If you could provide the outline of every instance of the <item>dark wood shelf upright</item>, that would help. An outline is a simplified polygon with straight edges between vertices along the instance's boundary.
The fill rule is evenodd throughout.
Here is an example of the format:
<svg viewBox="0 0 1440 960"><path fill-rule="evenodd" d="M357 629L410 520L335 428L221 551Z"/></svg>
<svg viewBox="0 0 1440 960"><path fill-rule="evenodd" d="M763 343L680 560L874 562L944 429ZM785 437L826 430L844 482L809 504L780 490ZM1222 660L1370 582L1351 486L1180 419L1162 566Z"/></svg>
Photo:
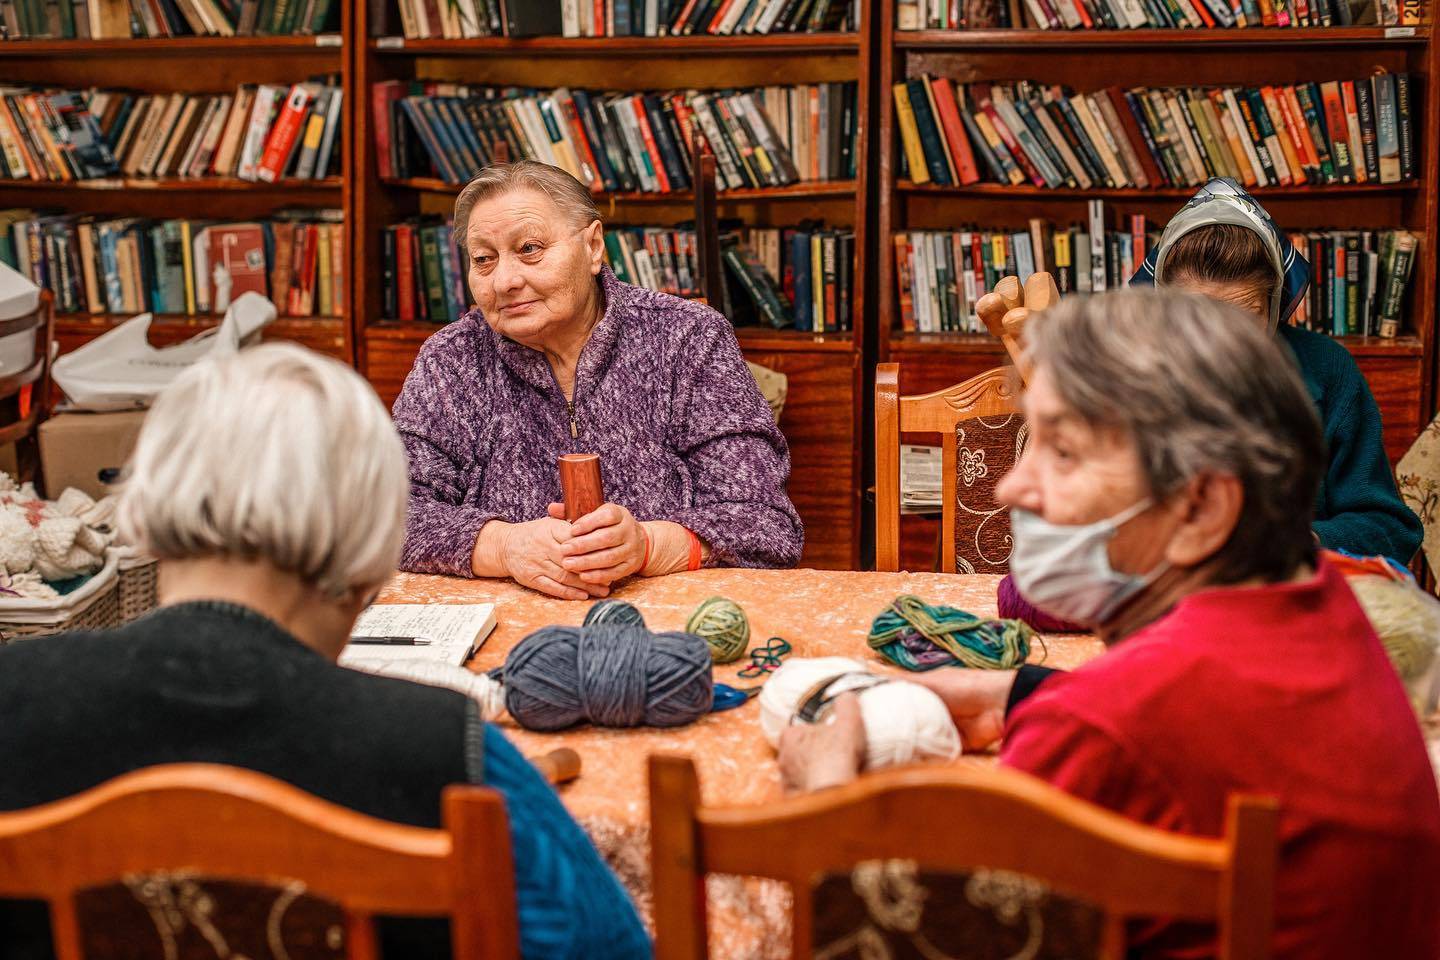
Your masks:
<svg viewBox="0 0 1440 960"><path fill-rule="evenodd" d="M380 180L375 161L369 90L381 80L424 78L463 83L620 90L720 89L798 83L857 81L858 179L837 183L806 183L770 190L720 191L715 199L717 215L755 226L787 227L812 218L855 230L854 334L819 334L752 328L736 330L743 350L749 360L785 373L790 383L781 425L792 455L791 495L806 525L805 566L855 568L860 554L862 359L865 325L873 313L865 308L863 279L866 275L869 113L871 1L864 0L861 30L854 34L650 38L415 40L370 36L366 4L355 4L354 85L347 93L353 141L360 146L353 169L354 263L378 264L382 227L419 214L449 215L459 187L435 179ZM356 338L360 368L387 403L397 394L423 340L440 327L433 324L401 324L382 320L379 270L360 268L353 272ZM674 224L694 217L694 192L668 194L609 194L596 197L608 226Z"/></svg>

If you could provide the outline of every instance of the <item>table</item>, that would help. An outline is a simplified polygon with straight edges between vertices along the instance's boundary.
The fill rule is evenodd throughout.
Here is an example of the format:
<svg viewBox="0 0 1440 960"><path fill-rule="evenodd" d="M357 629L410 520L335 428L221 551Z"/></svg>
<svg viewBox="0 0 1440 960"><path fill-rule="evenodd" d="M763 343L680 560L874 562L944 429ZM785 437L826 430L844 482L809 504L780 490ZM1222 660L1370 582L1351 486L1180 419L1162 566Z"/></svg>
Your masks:
<svg viewBox="0 0 1440 960"><path fill-rule="evenodd" d="M561 746L575 748L584 762L581 778L560 788L560 795L630 891L648 924L650 916L647 757L659 752L691 755L698 766L703 803L761 805L782 795L775 755L760 732L758 703L753 699L739 709L710 715L688 727L675 730L582 728L551 734L525 731L507 718L499 723L522 751L533 756ZM904 674L875 657L865 641L871 621L895 596L905 593L993 617L998 576L856 572L743 570L730 569L691 572L626 583L613 595L639 606L653 630L682 629L690 613L707 597L725 596L739 603L750 618L753 645L775 634L786 638L800 657L843 655L863 660L878 670ZM380 602L495 602L497 628L470 664L478 672L499 666L516 643L540 626L580 624L590 604L555 600L508 582L401 574L385 589ZM782 957L788 955L788 894L782 885L717 876L710 879L712 957ZM1048 655L1037 646L1030 660L1071 669L1101 653L1104 647L1093 636L1047 636ZM743 663L715 667L716 680L742 686L752 683L735 678Z"/></svg>

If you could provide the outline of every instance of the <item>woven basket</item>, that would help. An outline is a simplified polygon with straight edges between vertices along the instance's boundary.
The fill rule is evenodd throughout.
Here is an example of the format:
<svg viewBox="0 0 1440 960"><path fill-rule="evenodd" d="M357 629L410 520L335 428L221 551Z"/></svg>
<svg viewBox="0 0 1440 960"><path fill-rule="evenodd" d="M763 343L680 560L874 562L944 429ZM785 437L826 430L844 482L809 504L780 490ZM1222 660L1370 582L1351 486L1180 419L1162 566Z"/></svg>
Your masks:
<svg viewBox="0 0 1440 960"><path fill-rule="evenodd" d="M108 551L105 564L100 571L76 591L54 600L41 600L25 598L0 598L0 644L69 631L103 629L118 626L120 622L119 578L119 557L115 551Z"/></svg>
<svg viewBox="0 0 1440 960"><path fill-rule="evenodd" d="M157 604L158 566L156 559L136 552L133 548L125 547L114 550L118 557L118 587L119 621L123 625L132 621L154 609Z"/></svg>

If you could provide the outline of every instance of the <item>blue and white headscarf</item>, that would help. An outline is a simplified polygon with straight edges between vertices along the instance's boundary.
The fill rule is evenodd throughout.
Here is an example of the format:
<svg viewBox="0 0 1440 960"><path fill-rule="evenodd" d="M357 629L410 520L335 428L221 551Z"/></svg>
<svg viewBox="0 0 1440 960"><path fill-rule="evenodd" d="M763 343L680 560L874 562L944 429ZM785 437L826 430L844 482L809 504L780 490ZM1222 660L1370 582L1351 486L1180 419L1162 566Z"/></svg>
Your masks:
<svg viewBox="0 0 1440 960"><path fill-rule="evenodd" d="M1166 258L1177 241L1193 230L1212 225L1225 224L1243 226L1259 235L1269 253L1279 279L1270 303L1270 328L1272 332L1295 311L1308 287L1312 276L1310 265L1259 203L1231 178L1211 178L1168 223L1158 243L1147 255L1142 265L1130 281L1132 286L1152 286L1164 283L1164 266Z"/></svg>

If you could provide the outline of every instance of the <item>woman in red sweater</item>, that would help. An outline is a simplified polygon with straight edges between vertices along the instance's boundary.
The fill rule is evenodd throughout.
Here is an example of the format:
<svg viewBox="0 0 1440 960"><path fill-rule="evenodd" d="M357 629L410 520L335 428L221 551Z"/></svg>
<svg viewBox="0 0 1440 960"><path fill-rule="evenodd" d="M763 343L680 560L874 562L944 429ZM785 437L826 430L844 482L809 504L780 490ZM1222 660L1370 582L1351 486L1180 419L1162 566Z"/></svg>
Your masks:
<svg viewBox="0 0 1440 960"><path fill-rule="evenodd" d="M915 676L945 698L968 751L982 750L1003 734L1000 761L1141 822L1184 833L1219 836L1229 793L1267 793L1279 798L1282 825L1273 956L1285 960L1374 957L1434 960L1440 947L1440 799L1412 707L1374 632L1340 573L1318 556L1309 524L1324 455L1320 425L1298 374L1275 341L1236 308L1176 291L1129 291L1063 302L1027 335L1034 370L1023 401L1031 442L996 494L1011 509L1015 545L1010 567L1022 592L1046 612L1094 629L1110 649L1077 671L1051 674L1037 690L1034 671L941 670ZM827 786L857 776L858 710L837 700L830 725L791 728L781 746L781 768L794 788ZM1140 957L1202 957L1213 947L1211 930L1161 924L1140 932L1134 945Z"/></svg>

